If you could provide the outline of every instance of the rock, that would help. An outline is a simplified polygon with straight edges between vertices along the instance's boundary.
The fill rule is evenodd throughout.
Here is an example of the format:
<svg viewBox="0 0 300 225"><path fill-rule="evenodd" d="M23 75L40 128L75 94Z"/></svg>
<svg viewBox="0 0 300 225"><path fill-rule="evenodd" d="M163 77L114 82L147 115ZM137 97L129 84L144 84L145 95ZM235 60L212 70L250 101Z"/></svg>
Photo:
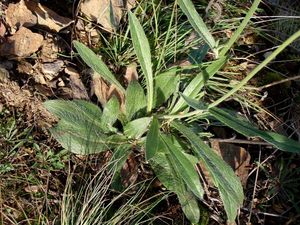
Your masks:
<svg viewBox="0 0 300 225"><path fill-rule="evenodd" d="M6 21L9 26L10 26L12 33L15 33L19 28L23 26L27 27L31 27L37 24L37 17L29 10L25 4L24 0L22 0L18 3L14 4L9 4L7 9L6 12Z"/></svg>
<svg viewBox="0 0 300 225"><path fill-rule="evenodd" d="M3 56L10 56L25 57L29 56L37 51L42 46L43 40L43 36L39 34L35 33L24 27L22 27L12 36L7 38L7 41L0 46L0 55Z"/></svg>

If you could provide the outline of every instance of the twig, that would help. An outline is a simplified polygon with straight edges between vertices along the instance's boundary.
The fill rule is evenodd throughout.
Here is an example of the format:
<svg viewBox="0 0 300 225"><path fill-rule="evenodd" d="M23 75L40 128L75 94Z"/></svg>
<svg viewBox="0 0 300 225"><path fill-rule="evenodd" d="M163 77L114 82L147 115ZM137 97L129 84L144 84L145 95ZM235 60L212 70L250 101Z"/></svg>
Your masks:
<svg viewBox="0 0 300 225"><path fill-rule="evenodd" d="M248 219L248 223L250 224L253 211L254 201L255 196L256 192L257 180L258 180L259 168L261 164L260 165L261 157L261 148L259 151L259 160L258 158L259 164L257 165L257 169L256 174L254 187L252 197L250 212Z"/></svg>
<svg viewBox="0 0 300 225"><path fill-rule="evenodd" d="M299 75L297 76L296 76L288 78L278 81L262 86L257 88L257 90L261 91L262 90L276 85L290 81L300 79L300 75Z"/></svg>

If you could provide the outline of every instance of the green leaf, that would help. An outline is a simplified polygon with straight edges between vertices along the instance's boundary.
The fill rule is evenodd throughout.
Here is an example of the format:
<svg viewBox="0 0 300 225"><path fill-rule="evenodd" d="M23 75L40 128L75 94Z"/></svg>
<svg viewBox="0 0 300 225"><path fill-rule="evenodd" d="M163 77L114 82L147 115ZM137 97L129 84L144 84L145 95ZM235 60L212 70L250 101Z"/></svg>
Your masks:
<svg viewBox="0 0 300 225"><path fill-rule="evenodd" d="M175 164L174 164L179 172L181 177L182 177L186 184L189 188L198 198L202 199L203 197L204 191L200 182L198 172L197 174L196 168L196 164L191 163L190 159L184 154L184 152L171 142L170 139L166 138L165 136L161 136L161 138L163 142L168 150Z"/></svg>
<svg viewBox="0 0 300 225"><path fill-rule="evenodd" d="M238 177L234 173L231 167L223 161L221 157L218 155L201 140L195 133L185 126L179 123L173 121L171 125L180 132L188 139L191 144L194 153L203 163L211 175L215 185L219 190L221 198L224 204L225 209L229 222L232 222L236 219L237 211L242 204L244 196L242 186L240 181Z"/></svg>
<svg viewBox="0 0 300 225"><path fill-rule="evenodd" d="M102 127L104 127L111 131L116 131L115 127L114 129L113 126L113 125L116 121L120 112L120 107L118 99L114 96L112 96L108 102L106 104L103 110L103 115L102 113L101 121Z"/></svg>
<svg viewBox="0 0 300 225"><path fill-rule="evenodd" d="M216 43L213 37L205 24L202 19L199 15L194 6L191 0L178 0L178 5L179 5L181 9L188 18L189 21L192 26L198 34L209 46L213 51L216 47Z"/></svg>
<svg viewBox="0 0 300 225"><path fill-rule="evenodd" d="M155 77L155 90L154 105L157 107L164 103L176 90L178 84L180 80L179 76L176 75L176 73L177 69L175 68L160 74Z"/></svg>
<svg viewBox="0 0 300 225"><path fill-rule="evenodd" d="M102 151L106 149L107 145L106 141L108 137L104 134L104 130L101 125L100 118L102 114L100 109L95 105L91 103L85 101L79 100L74 101L54 100L49 100L44 103L44 106L52 113L60 119L57 125L49 130L51 133L58 142L65 148L76 154L86 154L97 153Z"/></svg>
<svg viewBox="0 0 300 225"><path fill-rule="evenodd" d="M151 57L151 53L149 43L142 27L135 15L133 13L129 12L129 27L134 48L141 67L146 80L147 92L147 110L149 113L152 109L153 105L154 90L153 92L153 75Z"/></svg>
<svg viewBox="0 0 300 225"><path fill-rule="evenodd" d="M151 117L144 117L132 121L126 124L124 128L124 134L129 138L137 139L139 138L146 132L151 121Z"/></svg>
<svg viewBox="0 0 300 225"><path fill-rule="evenodd" d="M111 72L102 60L90 49L83 44L77 41L73 41L74 46L81 57L85 63L97 73L97 74L110 83L115 85L121 92L125 93L125 90L120 83L119 83Z"/></svg>
<svg viewBox="0 0 300 225"><path fill-rule="evenodd" d="M146 107L146 99L144 93L144 91L140 84L136 81L131 81L133 82L130 82L125 94L125 113L128 120L129 121L137 114L142 112Z"/></svg>
<svg viewBox="0 0 300 225"><path fill-rule="evenodd" d="M150 128L147 134L145 146L146 154L146 159L149 160L155 155L158 149L159 139L159 132L160 126L159 128L159 123L156 117L153 117L152 122L150 126Z"/></svg>
<svg viewBox="0 0 300 225"><path fill-rule="evenodd" d="M199 74L195 76L191 82L186 87L183 92L183 95L192 98L196 98L203 88L207 80L208 80L216 74L222 67L227 60L227 57L223 57L213 62L205 69ZM173 114L183 110L187 105L182 97L178 99L178 101L174 107L171 112Z"/></svg>
<svg viewBox="0 0 300 225"><path fill-rule="evenodd" d="M216 118L218 120L229 127L235 130L239 133L247 137L259 137L266 141L270 143L279 149L283 151L291 152L296 153L300 153L300 143L284 136L273 132L267 131L262 131L255 127L255 125L248 122L243 118L242 117L237 115L233 115L221 109L214 107L213 107L209 109L210 114Z"/></svg>
<svg viewBox="0 0 300 225"><path fill-rule="evenodd" d="M187 189L186 185L171 156L168 150L160 138L157 153L151 158L149 162L158 178L167 189L171 191L176 193L177 195L183 211L186 216L190 222L194 223L198 223L200 219L200 211L197 200L191 191ZM168 138L167 136L164 138Z"/></svg>
<svg viewBox="0 0 300 225"><path fill-rule="evenodd" d="M127 144L123 145L121 145L117 147L114 151L111 159L109 165L109 169L115 171L112 180L112 188L118 191L120 191L123 189L122 185L121 170L123 166L128 158L128 157L131 152L131 145Z"/></svg>

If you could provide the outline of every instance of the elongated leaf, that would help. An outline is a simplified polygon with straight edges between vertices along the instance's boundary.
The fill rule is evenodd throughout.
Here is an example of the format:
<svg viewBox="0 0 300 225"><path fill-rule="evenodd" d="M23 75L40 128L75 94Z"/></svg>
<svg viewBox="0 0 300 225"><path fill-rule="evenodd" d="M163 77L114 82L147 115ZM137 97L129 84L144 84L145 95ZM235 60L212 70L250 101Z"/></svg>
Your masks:
<svg viewBox="0 0 300 225"><path fill-rule="evenodd" d="M211 149L194 133L190 129L183 125L179 123L173 121L171 125L184 135L189 141L191 143L194 154L202 161L211 175L214 183L219 190L225 209L229 222L233 222L236 217L238 208L242 205L244 196L242 186L240 181L233 171L231 167L224 162L220 156L219 156Z"/></svg>
<svg viewBox="0 0 300 225"><path fill-rule="evenodd" d="M227 57L223 57L213 62L203 71L199 74L195 76L191 82L188 85L183 92L183 95L192 98L196 98L199 93L200 93L206 82L208 80L216 74L222 67L227 60ZM178 99L178 101L174 107L171 112L173 114L178 112L184 109L187 105L182 97Z"/></svg>
<svg viewBox="0 0 300 225"><path fill-rule="evenodd" d="M120 112L120 105L118 99L114 96L107 102L103 110L103 115L102 113L101 121L102 127L104 127L111 131L116 131L115 127L114 129L113 126L113 125L116 121Z"/></svg>
<svg viewBox="0 0 300 225"><path fill-rule="evenodd" d="M131 36L133 43L134 49L142 69L144 75L145 75L147 90L147 110L149 113L152 109L153 105L154 90L153 85L153 74L152 70L151 53L149 43L147 39L143 29L141 25L136 17L133 13L129 12L129 25Z"/></svg>
<svg viewBox="0 0 300 225"><path fill-rule="evenodd" d="M196 198L191 191L187 189L186 185L180 173L175 165L175 163L170 155L169 151L164 144L160 139L157 152L149 161L156 175L165 187L169 190L176 193L177 195L183 211L186 216L190 222L194 223L198 223L200 218L200 210ZM196 160L191 160L194 162ZM169 137L164 137L167 138Z"/></svg>
<svg viewBox="0 0 300 225"><path fill-rule="evenodd" d="M119 83L111 72L102 60L90 49L83 44L77 41L74 41L73 44L79 54L85 63L96 72L97 72L97 74L110 83L115 85L121 92L125 93L125 90L120 83Z"/></svg>
<svg viewBox="0 0 300 225"><path fill-rule="evenodd" d="M160 126L159 128L159 123L156 117L153 117L152 122L150 126L150 128L147 134L145 147L146 153L146 159L149 160L155 155L158 149L159 139L159 132Z"/></svg>
<svg viewBox="0 0 300 225"><path fill-rule="evenodd" d="M196 165L191 163L191 162L188 157L187 158L183 151L179 149L178 150L177 146L172 143L169 139L164 136L160 136L163 142L168 150L173 161L174 161L174 166L177 167L178 172L179 170L180 175L185 182L186 184L189 188L198 198L202 199L203 197L204 192L202 186L200 182L199 177L196 171Z"/></svg>
<svg viewBox="0 0 300 225"><path fill-rule="evenodd" d="M100 118L102 113L100 109L95 105L91 103L84 101L79 100L75 101L53 100L49 100L44 103L44 105L49 111L55 115L60 119L58 124L50 130L52 134L65 149L68 149L72 152L76 154L87 154L100 152L104 150L107 146L106 141L108 136L104 134L104 130L101 125Z"/></svg>
<svg viewBox="0 0 300 225"><path fill-rule="evenodd" d="M207 27L200 16L199 15L194 6L191 0L178 0L178 4L186 16L187 16L190 23L198 34L210 47L213 51L216 47L216 43L213 37L209 31Z"/></svg>
<svg viewBox="0 0 300 225"><path fill-rule="evenodd" d="M125 113L128 121L129 121L136 116L135 115L139 113L142 114L143 111L146 107L146 99L144 93L144 91L140 84L136 81L131 81L126 91L125 98Z"/></svg>
<svg viewBox="0 0 300 225"><path fill-rule="evenodd" d="M288 138L284 136L273 132L267 131L262 131L255 127L255 125L248 122L246 120L239 116L235 115L233 115L221 109L214 107L209 109L210 114L216 118L218 120L229 127L237 131L238 133L242 134L247 137L259 137L272 144L279 149L283 151L298 153L300 153L300 143Z"/></svg>
<svg viewBox="0 0 300 225"><path fill-rule="evenodd" d="M132 121L127 124L126 125L124 128L124 133L128 138L132 138L137 139L139 138L146 132L151 121L151 117L144 117Z"/></svg>
<svg viewBox="0 0 300 225"><path fill-rule="evenodd" d="M180 79L179 76L176 75L176 71L177 69L176 68L160 74L155 77L155 90L154 105L157 107L164 103L176 90L178 84Z"/></svg>
<svg viewBox="0 0 300 225"><path fill-rule="evenodd" d="M131 145L127 144L122 144L124 145L119 145L114 151L111 159L109 165L109 169L110 169L114 171L114 175L112 179L112 188L118 191L122 191L123 187L122 188L121 170L127 159L131 151Z"/></svg>

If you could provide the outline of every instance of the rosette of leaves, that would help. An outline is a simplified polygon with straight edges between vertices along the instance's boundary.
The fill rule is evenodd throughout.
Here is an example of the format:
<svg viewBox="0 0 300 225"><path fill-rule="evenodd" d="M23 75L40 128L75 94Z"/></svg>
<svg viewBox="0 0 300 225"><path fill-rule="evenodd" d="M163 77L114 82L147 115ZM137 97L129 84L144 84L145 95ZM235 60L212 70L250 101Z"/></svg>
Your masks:
<svg viewBox="0 0 300 225"><path fill-rule="evenodd" d="M125 96L125 110L121 111L120 102L113 96L102 109L89 102L78 100L71 101L57 100L46 101L45 105L48 110L60 118L58 124L52 128L51 132L61 145L76 154L92 154L107 150L115 152L113 158L118 164L116 168L120 169L130 153L131 145L137 146L144 152L145 158L152 168L158 178L166 188L176 194L186 216L194 225L200 221L200 209L197 202L203 198L204 192L197 170L197 164L201 161L210 174L214 185L218 188L229 222L233 222L236 218L238 209L242 205L244 196L241 182L229 165L205 143L201 134L201 121L218 121L239 133L248 137L259 137L272 144L279 149L290 152L300 152L300 147L299 143L276 133L260 130L255 126L233 112L216 107L217 105L233 94L290 43L300 36L300 31L285 42L243 80L221 98L212 103L208 104L203 101L204 94L203 89L207 80L219 71L227 59L227 52L247 24L258 5L259 0L255 1L240 26L230 40L223 46L216 46L216 42L198 14L190 0L178 0L179 5L196 31L216 55L217 59L211 63L198 74L188 83L180 77L181 70L176 67L170 68L162 73L155 75L152 69L151 52L150 45L139 21L133 13L129 12L129 26L134 49L139 62L145 83L143 86L137 81L130 82L126 88L121 85L102 60L91 50L75 40L74 45L84 62L108 82L115 85Z"/></svg>

